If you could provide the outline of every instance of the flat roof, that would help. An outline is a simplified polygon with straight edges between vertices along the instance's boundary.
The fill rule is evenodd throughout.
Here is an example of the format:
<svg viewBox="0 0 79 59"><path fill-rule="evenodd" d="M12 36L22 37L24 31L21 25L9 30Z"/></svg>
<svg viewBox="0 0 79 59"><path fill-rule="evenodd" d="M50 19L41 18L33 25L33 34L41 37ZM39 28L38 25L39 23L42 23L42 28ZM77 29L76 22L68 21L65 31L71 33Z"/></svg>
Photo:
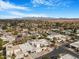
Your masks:
<svg viewBox="0 0 79 59"><path fill-rule="evenodd" d="M75 42L70 44L70 45L75 47L78 48L79 48L79 41Z"/></svg>
<svg viewBox="0 0 79 59"><path fill-rule="evenodd" d="M69 54L65 54L65 55L60 58L63 59L78 59L78 58L73 56Z"/></svg>

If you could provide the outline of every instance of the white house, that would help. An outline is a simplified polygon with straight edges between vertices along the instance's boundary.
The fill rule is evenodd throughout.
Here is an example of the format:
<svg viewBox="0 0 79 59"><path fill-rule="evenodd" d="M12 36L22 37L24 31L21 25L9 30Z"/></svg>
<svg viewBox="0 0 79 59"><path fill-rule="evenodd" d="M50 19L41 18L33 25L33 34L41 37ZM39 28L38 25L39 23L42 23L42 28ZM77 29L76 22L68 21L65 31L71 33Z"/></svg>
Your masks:
<svg viewBox="0 0 79 59"><path fill-rule="evenodd" d="M75 48L79 50L79 41L73 43L71 43L70 46Z"/></svg>
<svg viewBox="0 0 79 59"><path fill-rule="evenodd" d="M63 57L62 55L60 59L78 59L78 58L69 54L65 54Z"/></svg>
<svg viewBox="0 0 79 59"><path fill-rule="evenodd" d="M23 51L22 49L24 48L20 49L20 47L18 45L14 46L11 44L10 44L6 46L6 59L12 59L12 56L14 53L15 59L19 59L23 58L26 59L26 57L24 56L28 55L28 52L23 52L26 50Z"/></svg>

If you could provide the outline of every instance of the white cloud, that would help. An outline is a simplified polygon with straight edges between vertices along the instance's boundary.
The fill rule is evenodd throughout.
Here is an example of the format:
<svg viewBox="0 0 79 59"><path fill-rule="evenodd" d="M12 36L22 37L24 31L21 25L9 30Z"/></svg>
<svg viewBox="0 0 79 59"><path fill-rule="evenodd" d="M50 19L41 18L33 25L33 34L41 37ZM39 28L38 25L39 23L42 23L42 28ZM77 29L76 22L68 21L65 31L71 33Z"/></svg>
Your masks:
<svg viewBox="0 0 79 59"><path fill-rule="evenodd" d="M27 17L49 17L47 15L43 14L27 14Z"/></svg>
<svg viewBox="0 0 79 59"><path fill-rule="evenodd" d="M10 10L9 15L0 15L0 19L12 18L16 18L27 17L49 17L47 15L43 14L32 14L34 13L30 14L23 13L16 11L11 11Z"/></svg>
<svg viewBox="0 0 79 59"><path fill-rule="evenodd" d="M48 1L44 0L33 0L32 2L34 6L37 6L42 4L43 5L50 5Z"/></svg>
<svg viewBox="0 0 79 59"><path fill-rule="evenodd" d="M10 11L9 13L16 16L25 16L25 14L17 11Z"/></svg>
<svg viewBox="0 0 79 59"><path fill-rule="evenodd" d="M50 6L56 7L57 6L65 6L65 7L69 5L71 5L69 4L73 1L69 0L32 0L32 3L34 7L41 5Z"/></svg>
<svg viewBox="0 0 79 59"><path fill-rule="evenodd" d="M24 7L15 5L8 2L4 2L3 0L0 0L0 10L13 9L18 9L25 10L29 10L29 8L28 7Z"/></svg>
<svg viewBox="0 0 79 59"><path fill-rule="evenodd" d="M47 17L47 15L43 14L28 14L15 11L11 11L10 14L17 16L24 17Z"/></svg>
<svg viewBox="0 0 79 59"><path fill-rule="evenodd" d="M16 18L20 18L20 17L9 15L0 15L0 19L9 19Z"/></svg>

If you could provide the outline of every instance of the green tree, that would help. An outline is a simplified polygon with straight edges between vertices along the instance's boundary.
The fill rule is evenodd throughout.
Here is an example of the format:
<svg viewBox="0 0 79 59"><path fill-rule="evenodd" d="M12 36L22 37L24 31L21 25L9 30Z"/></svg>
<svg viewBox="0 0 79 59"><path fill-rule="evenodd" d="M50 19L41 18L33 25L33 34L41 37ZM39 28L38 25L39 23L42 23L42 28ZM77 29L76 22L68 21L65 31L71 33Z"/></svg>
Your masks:
<svg viewBox="0 0 79 59"><path fill-rule="evenodd" d="M14 58L16 57L14 53L13 53L11 57L12 59L16 59Z"/></svg>
<svg viewBox="0 0 79 59"><path fill-rule="evenodd" d="M73 31L74 35L77 31L76 30L78 29L74 28Z"/></svg>
<svg viewBox="0 0 79 59"><path fill-rule="evenodd" d="M4 56L0 56L0 59L4 59Z"/></svg>
<svg viewBox="0 0 79 59"><path fill-rule="evenodd" d="M52 59L48 56L43 56L42 59Z"/></svg>
<svg viewBox="0 0 79 59"><path fill-rule="evenodd" d="M0 50L4 49L3 48L2 45L3 47L3 41L4 40L0 39Z"/></svg>

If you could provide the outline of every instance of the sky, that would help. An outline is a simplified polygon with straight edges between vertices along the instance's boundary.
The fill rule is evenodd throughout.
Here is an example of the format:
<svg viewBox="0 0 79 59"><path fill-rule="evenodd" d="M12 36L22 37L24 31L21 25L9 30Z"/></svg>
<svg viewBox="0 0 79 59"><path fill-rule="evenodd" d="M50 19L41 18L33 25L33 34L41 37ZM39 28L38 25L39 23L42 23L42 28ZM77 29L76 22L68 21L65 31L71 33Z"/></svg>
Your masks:
<svg viewBox="0 0 79 59"><path fill-rule="evenodd" d="M14 18L29 17L45 17L60 18L79 18L79 0L0 0L0 18L3 19L10 18Z"/></svg>

